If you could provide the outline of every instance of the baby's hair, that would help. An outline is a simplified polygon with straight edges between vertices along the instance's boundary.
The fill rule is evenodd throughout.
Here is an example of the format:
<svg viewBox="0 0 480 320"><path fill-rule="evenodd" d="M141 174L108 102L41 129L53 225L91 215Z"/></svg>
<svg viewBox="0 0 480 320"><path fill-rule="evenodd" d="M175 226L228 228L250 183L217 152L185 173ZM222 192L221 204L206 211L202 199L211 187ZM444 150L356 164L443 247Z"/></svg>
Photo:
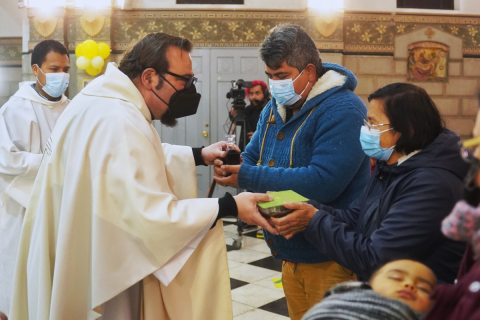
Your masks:
<svg viewBox="0 0 480 320"><path fill-rule="evenodd" d="M373 283L372 282L378 274L381 269L386 265L392 262L393 262L401 260L408 260L416 262L421 264L427 267L430 271L435 279L435 285L436 285L438 280L434 272L427 266L421 262L417 260L411 259L396 259L398 260L393 260L385 263L374 271L368 281L369 284Z"/></svg>

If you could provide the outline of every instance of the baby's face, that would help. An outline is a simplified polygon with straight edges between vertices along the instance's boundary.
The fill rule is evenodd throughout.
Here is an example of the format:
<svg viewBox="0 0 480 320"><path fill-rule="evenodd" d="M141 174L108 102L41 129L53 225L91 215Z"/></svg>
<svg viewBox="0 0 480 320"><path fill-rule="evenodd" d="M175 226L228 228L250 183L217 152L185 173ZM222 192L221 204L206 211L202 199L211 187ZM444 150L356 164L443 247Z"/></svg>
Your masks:
<svg viewBox="0 0 480 320"><path fill-rule="evenodd" d="M434 275L429 268L422 264L411 260L399 260L387 264L379 270L375 276L371 279L370 284L374 291L386 297L399 300L409 305L413 310L425 312L429 309L431 302L429 297L437 281Z"/></svg>

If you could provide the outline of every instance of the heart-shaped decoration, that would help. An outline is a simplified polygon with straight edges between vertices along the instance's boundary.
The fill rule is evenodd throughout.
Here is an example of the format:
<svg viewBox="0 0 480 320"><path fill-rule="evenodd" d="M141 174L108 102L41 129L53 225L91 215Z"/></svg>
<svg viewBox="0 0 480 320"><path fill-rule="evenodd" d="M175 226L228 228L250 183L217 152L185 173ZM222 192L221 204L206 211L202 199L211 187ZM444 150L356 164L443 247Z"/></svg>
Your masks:
<svg viewBox="0 0 480 320"><path fill-rule="evenodd" d="M91 37L94 37L98 35L102 30L105 24L105 20L106 18L105 16L101 16L90 14L86 14L80 17L80 23L82 28L85 33Z"/></svg>
<svg viewBox="0 0 480 320"><path fill-rule="evenodd" d="M58 21L57 18L47 19L39 19L35 17L31 20L33 20L33 24L35 29L42 37L47 38L51 36L55 31L57 26Z"/></svg>
<svg viewBox="0 0 480 320"><path fill-rule="evenodd" d="M339 20L337 17L316 17L314 21L315 26L317 30L323 37L327 38L333 35L336 30L338 26Z"/></svg>

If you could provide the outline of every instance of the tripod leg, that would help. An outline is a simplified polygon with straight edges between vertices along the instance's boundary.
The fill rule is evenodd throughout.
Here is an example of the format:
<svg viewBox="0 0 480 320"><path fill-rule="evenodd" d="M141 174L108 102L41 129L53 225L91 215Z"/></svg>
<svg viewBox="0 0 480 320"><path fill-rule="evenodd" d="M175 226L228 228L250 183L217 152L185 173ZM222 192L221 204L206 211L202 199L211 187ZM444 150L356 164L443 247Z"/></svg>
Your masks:
<svg viewBox="0 0 480 320"><path fill-rule="evenodd" d="M207 198L212 198L213 193L216 185L216 180L214 179L213 178L209 188L207 195Z"/></svg>

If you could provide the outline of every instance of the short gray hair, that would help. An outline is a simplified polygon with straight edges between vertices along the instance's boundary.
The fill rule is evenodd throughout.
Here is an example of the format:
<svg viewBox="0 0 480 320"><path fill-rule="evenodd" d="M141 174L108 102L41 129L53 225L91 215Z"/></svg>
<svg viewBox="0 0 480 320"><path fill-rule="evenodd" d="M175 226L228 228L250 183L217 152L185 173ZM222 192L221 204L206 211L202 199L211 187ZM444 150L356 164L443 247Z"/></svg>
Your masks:
<svg viewBox="0 0 480 320"><path fill-rule="evenodd" d="M316 68L317 77L323 76L323 68L320 53L316 47L314 42L303 27L291 24L282 24L271 29L269 34L261 45L260 50L260 54L261 58L269 68L275 70L280 68L281 64L285 61L288 65L301 71L309 64L313 64Z"/></svg>

